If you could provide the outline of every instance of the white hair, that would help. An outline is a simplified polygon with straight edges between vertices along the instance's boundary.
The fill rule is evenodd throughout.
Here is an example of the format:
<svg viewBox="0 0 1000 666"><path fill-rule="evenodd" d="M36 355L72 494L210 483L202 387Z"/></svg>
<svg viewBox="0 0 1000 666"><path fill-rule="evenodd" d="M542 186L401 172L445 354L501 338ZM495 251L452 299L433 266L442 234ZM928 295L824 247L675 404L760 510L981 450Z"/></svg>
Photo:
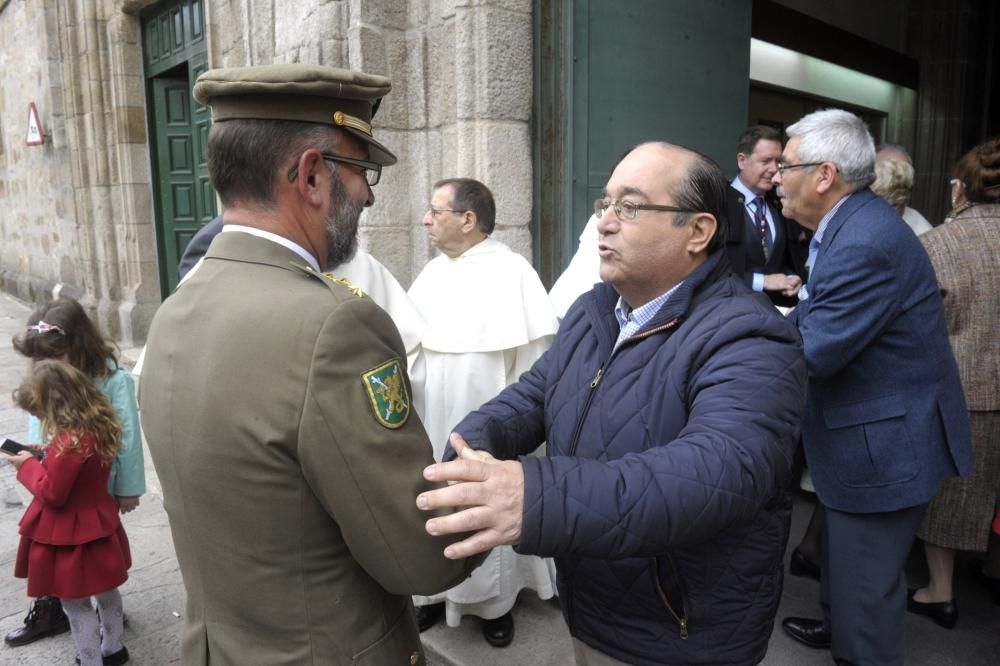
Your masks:
<svg viewBox="0 0 1000 666"><path fill-rule="evenodd" d="M836 165L845 183L849 185L852 192L865 188L875 180L874 166L876 152L874 142L865 124L858 116L840 109L827 109L808 114L786 129L789 138L798 138L797 158L800 163L829 161Z"/></svg>

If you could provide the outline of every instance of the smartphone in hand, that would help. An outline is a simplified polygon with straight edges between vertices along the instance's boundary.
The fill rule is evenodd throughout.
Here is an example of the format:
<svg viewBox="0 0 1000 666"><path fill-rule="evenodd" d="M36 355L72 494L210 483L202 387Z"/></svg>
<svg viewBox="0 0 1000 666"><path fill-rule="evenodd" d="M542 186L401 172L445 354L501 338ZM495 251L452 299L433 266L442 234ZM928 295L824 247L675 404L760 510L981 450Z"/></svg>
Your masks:
<svg viewBox="0 0 1000 666"><path fill-rule="evenodd" d="M39 452L38 452L15 441L5 437L0 445L0 452L9 456L15 456L22 451L27 451L40 458Z"/></svg>

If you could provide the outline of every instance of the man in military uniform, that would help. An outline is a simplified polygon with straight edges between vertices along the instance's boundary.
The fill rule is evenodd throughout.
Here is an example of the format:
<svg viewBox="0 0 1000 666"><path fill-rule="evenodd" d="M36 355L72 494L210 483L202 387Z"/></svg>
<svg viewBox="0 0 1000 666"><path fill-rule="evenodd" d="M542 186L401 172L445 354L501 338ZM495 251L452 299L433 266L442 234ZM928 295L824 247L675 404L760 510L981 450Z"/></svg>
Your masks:
<svg viewBox="0 0 1000 666"><path fill-rule="evenodd" d="M424 663L409 595L434 593L462 581L476 562L450 562L440 554L448 541L427 536L412 496L428 488L420 470L433 462L430 443L412 407L404 344L388 315L347 281L322 273L352 255L360 212L375 201L371 187L396 156L373 138L370 121L379 99L391 89L387 78L305 64L211 70L200 77L193 91L200 103L211 105L215 122L208 140L209 176L225 207L223 231L212 242L201 268L162 305L151 324L141 390L142 421L160 481L188 599L182 648L184 663L391 664Z"/></svg>

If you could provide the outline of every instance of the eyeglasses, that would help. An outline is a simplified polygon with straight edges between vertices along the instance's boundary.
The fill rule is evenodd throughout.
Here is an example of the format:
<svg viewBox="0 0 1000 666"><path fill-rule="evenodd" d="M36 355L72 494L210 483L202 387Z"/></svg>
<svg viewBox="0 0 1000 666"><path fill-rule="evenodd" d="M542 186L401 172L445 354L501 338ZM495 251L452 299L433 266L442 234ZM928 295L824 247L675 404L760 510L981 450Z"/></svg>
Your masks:
<svg viewBox="0 0 1000 666"><path fill-rule="evenodd" d="M964 188L965 184L961 180L956 178L953 178L949 180L949 184L953 187L957 185L960 186Z"/></svg>
<svg viewBox="0 0 1000 666"><path fill-rule="evenodd" d="M374 162L341 156L330 153L321 153L322 158L327 161L348 164L360 168L367 182L370 187L375 185L379 182L382 168L382 165ZM289 171L288 176L289 182L293 182L297 177L298 169L297 165Z"/></svg>
<svg viewBox="0 0 1000 666"><path fill-rule="evenodd" d="M822 164L825 162L798 163L800 164L787 164L780 161L777 165L777 171L783 175L786 170L805 167L817 166Z"/></svg>
<svg viewBox="0 0 1000 666"><path fill-rule="evenodd" d="M437 218L440 214L446 212L450 212L464 214L467 210L448 209L438 208L434 208L433 206L429 206L427 212L429 212L433 218Z"/></svg>
<svg viewBox="0 0 1000 666"><path fill-rule="evenodd" d="M600 198L595 200L593 205L594 215L598 218L602 218L606 212L608 208L612 208L620 219L627 220L633 220L637 217L639 210L667 211L668 212L698 212L696 210L673 206L650 204L638 204L627 200L621 201L604 199Z"/></svg>

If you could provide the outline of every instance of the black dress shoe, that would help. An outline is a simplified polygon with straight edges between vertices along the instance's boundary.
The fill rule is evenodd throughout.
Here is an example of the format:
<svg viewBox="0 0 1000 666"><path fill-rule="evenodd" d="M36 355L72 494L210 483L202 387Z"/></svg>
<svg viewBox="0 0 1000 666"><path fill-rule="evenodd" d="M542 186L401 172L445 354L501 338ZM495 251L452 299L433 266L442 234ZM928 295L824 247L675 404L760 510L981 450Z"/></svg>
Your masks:
<svg viewBox="0 0 1000 666"><path fill-rule="evenodd" d="M789 567L789 574L799 577L809 577L819 581L821 578L821 570L819 565L808 558L797 548L792 551Z"/></svg>
<svg viewBox="0 0 1000 666"><path fill-rule="evenodd" d="M126 647L124 646L118 651L109 655L104 655L102 658L102 662L103 666L121 666L129 662L130 656ZM81 663L80 657L76 656L76 661L77 665Z"/></svg>
<svg viewBox="0 0 1000 666"><path fill-rule="evenodd" d="M907 601L907 610L912 613L930 618L937 624L943 628L950 629L956 625L958 617L958 611L956 602L953 599L945 602L922 602L915 600L914 596L915 590L909 590Z"/></svg>
<svg viewBox="0 0 1000 666"><path fill-rule="evenodd" d="M129 653L124 644L120 650L112 654L103 656L103 662L104 666L120 666L125 664L129 661L130 657Z"/></svg>
<svg viewBox="0 0 1000 666"><path fill-rule="evenodd" d="M797 641L809 647L817 649L829 649L831 645L831 631L825 621L796 617L787 617L782 622L782 627L788 635Z"/></svg>
<svg viewBox="0 0 1000 666"><path fill-rule="evenodd" d="M416 615L419 632L423 632L430 628L440 620L445 615L445 602L433 604L415 607Z"/></svg>
<svg viewBox="0 0 1000 666"><path fill-rule="evenodd" d="M33 602L25 619L23 626L8 633L5 637L6 644L12 647L23 646L49 636L54 636L69 631L69 621L62 608L59 599L52 597L43 597L37 599Z"/></svg>
<svg viewBox="0 0 1000 666"><path fill-rule="evenodd" d="M506 647L512 642L514 635L514 624L512 614L509 612L496 619L483 621L483 635L487 643L494 647Z"/></svg>
<svg viewBox="0 0 1000 666"><path fill-rule="evenodd" d="M984 560L980 559L973 559L968 561L968 569L973 578L990 592L995 604L1000 605L1000 579L989 577L983 571L985 564Z"/></svg>

